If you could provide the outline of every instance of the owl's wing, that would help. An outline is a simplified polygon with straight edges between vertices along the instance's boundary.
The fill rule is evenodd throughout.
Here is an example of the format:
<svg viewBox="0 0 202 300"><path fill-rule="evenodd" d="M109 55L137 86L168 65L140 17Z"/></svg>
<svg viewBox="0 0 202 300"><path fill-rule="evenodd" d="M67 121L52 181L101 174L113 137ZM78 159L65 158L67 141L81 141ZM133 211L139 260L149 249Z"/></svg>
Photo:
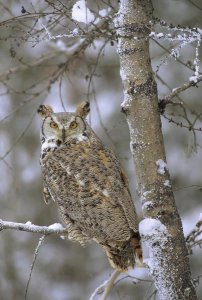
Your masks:
<svg viewBox="0 0 202 300"><path fill-rule="evenodd" d="M130 228L135 232L138 232L138 220L134 204L131 195L129 187L128 179L126 174L122 168L114 153L109 149L108 149L104 151L106 157L111 163L115 173L118 175L115 179L114 177L115 182L118 179L121 189L121 197L117 199L123 210Z"/></svg>
<svg viewBox="0 0 202 300"><path fill-rule="evenodd" d="M45 181L48 185L49 193L58 206L63 215L63 219L69 218L73 222L83 231L85 235L101 243L102 241L111 240L121 241L130 239L131 235L131 231L138 232L137 218L132 200L128 190L128 186L122 171L120 165L115 156L111 151L102 146L98 147L91 144L87 145L82 143L77 143L74 147L60 148L47 156L45 163L46 172L44 173Z"/></svg>
<svg viewBox="0 0 202 300"><path fill-rule="evenodd" d="M52 198L49 191L47 186L44 180L43 185L44 185L43 188L43 195L44 201L47 205L50 204Z"/></svg>

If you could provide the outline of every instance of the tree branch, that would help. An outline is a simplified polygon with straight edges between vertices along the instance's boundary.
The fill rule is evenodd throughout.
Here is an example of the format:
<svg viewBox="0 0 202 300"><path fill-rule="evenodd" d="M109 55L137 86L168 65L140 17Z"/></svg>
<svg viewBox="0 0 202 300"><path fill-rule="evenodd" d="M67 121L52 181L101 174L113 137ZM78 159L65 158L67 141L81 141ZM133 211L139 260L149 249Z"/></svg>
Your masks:
<svg viewBox="0 0 202 300"><path fill-rule="evenodd" d="M92 43L94 39L101 37L104 35L103 30L105 31L108 26L108 18L104 19L102 19L96 24L97 30L93 25L88 28L88 32L86 32L86 36L75 36L77 39L71 46L63 48L58 47L56 43L50 43L49 46L51 47L56 51L51 51L45 55L37 59L35 59L29 63L25 63L15 67L11 68L0 73L0 81L2 81L6 78L9 78L9 76L21 71L24 71L32 67L36 67L43 64L45 62L49 60L54 60L54 58L64 55L65 57L65 63L68 57L68 59L69 59L77 55L83 51ZM59 37L65 37L65 35L61 35L61 36L52 37L51 39L46 39L48 40L55 39L59 39Z"/></svg>
<svg viewBox="0 0 202 300"><path fill-rule="evenodd" d="M37 247L36 247L33 259L30 270L29 276L26 287L25 292L25 300L27 300L27 296L30 283L33 270L34 266L35 263L39 252L39 250L42 244L45 240L45 235L42 235L39 240Z"/></svg>
<svg viewBox="0 0 202 300"><path fill-rule="evenodd" d="M173 89L171 93L166 96L162 99L161 98L160 103L163 102L165 106L166 105L170 102L171 102L171 98L172 99L180 93L184 91L193 86L194 86L198 85L196 84L202 81L202 75L201 75L197 77L193 80L188 81L190 82L185 83L182 85Z"/></svg>
<svg viewBox="0 0 202 300"><path fill-rule="evenodd" d="M113 286L115 281L117 278L121 273L119 270L115 270L112 274L108 280L107 280L99 286L96 289L90 297L90 299L88 300L94 300L97 295L99 294L103 294L101 300L106 300L109 293Z"/></svg>
<svg viewBox="0 0 202 300"><path fill-rule="evenodd" d="M202 243L202 214L197 222L195 226L192 230L187 236L186 239L188 249L192 254L192 248L197 245L200 246Z"/></svg>

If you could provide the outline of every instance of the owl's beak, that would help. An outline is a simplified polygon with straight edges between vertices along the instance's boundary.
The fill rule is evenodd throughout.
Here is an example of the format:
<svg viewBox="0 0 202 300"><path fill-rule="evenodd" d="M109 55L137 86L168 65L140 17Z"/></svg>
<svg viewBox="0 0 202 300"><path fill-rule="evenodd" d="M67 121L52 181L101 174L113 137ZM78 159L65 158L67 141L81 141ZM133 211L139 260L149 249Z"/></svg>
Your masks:
<svg viewBox="0 0 202 300"><path fill-rule="evenodd" d="M63 126L62 133L62 141L65 142L66 135L65 132L65 128Z"/></svg>

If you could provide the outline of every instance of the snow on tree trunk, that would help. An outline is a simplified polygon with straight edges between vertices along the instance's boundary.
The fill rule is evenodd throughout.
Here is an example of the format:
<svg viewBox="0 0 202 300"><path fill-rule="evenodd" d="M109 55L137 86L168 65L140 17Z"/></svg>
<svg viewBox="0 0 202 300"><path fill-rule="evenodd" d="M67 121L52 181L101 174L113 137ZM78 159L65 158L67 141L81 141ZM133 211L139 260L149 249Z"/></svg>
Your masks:
<svg viewBox="0 0 202 300"><path fill-rule="evenodd" d="M143 213L145 218L140 224L140 231L142 238L146 243L150 251L150 257L148 264L161 300L180 299L197 299L191 279L191 275L187 251L180 218L176 207L168 170L166 165L166 161L157 97L157 86L152 73L149 51L149 37L152 27L151 22L153 9L151 0L121 0L119 11L114 22L116 27L118 39L118 53L120 57L120 63L121 67L120 71L124 89L124 101L122 104L122 109L126 116L130 131L131 139L131 148L135 162L138 185L138 190L142 201Z"/></svg>

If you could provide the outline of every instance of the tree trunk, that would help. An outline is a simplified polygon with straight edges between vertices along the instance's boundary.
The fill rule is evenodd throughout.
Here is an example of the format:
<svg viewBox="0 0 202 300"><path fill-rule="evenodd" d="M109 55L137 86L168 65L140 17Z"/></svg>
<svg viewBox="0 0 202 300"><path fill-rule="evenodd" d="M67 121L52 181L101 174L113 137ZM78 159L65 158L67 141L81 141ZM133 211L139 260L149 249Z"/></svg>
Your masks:
<svg viewBox="0 0 202 300"><path fill-rule="evenodd" d="M140 231L142 238L146 243L150 251L150 258L148 262L149 267L159 293L160 299L164 300L173 299L190 299L188 300L197 299L196 294L191 279L191 275L187 251L180 218L177 210L171 185L169 173L165 163L166 159L161 127L161 123L158 108L158 103L157 86L153 77L149 52L149 36L152 27L151 23L153 9L151 0L120 0L120 8L115 21L118 38L118 53L120 57L120 71L124 89L124 101L121 105L126 116L130 131L131 139L131 149L135 162L138 185L138 190L142 203L144 219L140 224Z"/></svg>

